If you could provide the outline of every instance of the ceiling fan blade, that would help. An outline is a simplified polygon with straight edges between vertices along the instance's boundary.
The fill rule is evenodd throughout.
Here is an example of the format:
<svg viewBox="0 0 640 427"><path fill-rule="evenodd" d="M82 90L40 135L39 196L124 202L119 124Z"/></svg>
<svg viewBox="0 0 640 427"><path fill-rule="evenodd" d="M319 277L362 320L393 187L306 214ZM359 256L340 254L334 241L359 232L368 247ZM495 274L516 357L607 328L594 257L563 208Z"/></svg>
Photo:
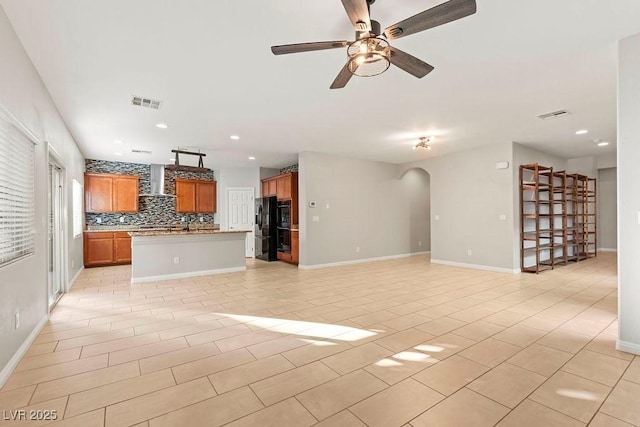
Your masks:
<svg viewBox="0 0 640 427"><path fill-rule="evenodd" d="M411 74L418 78L422 78L435 69L434 67L419 59L411 55L391 46L391 51L390 62L394 65Z"/></svg>
<svg viewBox="0 0 640 427"><path fill-rule="evenodd" d="M356 31L371 31L371 24L368 4L366 0L342 0L343 5Z"/></svg>
<svg viewBox="0 0 640 427"><path fill-rule="evenodd" d="M351 78L353 74L349 70L349 61L341 70L338 75L335 79L329 89L335 89L344 88Z"/></svg>
<svg viewBox="0 0 640 427"><path fill-rule="evenodd" d="M295 53L311 51L331 49L345 47L349 45L349 41L326 41L324 42L319 42L305 43L293 44L274 46L271 47L272 52L276 55L288 54Z"/></svg>
<svg viewBox="0 0 640 427"><path fill-rule="evenodd" d="M391 26L386 28L384 33L387 38L392 39L396 39L445 24L457 20L475 13L477 9L475 0L450 0L404 20Z"/></svg>

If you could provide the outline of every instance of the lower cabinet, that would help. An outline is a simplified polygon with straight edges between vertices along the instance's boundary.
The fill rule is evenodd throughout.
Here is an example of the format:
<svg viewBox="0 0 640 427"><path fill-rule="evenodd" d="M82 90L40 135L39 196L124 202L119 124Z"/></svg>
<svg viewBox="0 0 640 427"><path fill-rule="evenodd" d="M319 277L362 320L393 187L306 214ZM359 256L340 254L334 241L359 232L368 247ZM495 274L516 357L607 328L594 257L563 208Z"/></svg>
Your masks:
<svg viewBox="0 0 640 427"><path fill-rule="evenodd" d="M131 264L131 238L127 232L84 232L84 266L89 267L104 266L122 264Z"/></svg>

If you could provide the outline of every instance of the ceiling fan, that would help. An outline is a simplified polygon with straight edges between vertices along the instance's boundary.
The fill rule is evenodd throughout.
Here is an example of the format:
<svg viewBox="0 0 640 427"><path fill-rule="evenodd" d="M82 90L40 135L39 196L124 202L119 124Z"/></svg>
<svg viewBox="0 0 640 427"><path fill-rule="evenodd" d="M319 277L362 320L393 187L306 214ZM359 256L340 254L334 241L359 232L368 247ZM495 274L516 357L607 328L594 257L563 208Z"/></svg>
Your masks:
<svg viewBox="0 0 640 427"><path fill-rule="evenodd" d="M445 24L476 13L476 0L451 0L429 9L386 28L382 34L380 23L370 19L370 7L376 0L342 0L343 5L355 29L355 41L329 41L272 46L271 50L276 55L347 47L348 61L329 88L336 89L345 87L353 75L369 77L383 73L392 64L419 78L424 77L435 68L421 60L390 45L387 39L393 40Z"/></svg>

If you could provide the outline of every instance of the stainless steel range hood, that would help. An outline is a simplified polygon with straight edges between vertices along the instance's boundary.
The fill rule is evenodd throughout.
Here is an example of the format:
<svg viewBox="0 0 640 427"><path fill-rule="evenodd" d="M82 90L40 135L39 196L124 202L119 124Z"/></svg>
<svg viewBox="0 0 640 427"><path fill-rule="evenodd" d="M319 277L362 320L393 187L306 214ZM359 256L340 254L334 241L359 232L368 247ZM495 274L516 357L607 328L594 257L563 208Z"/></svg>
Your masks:
<svg viewBox="0 0 640 427"><path fill-rule="evenodd" d="M154 196L173 197L177 197L174 195L164 194L165 182L165 170L164 165L160 164L150 164L150 193L140 194L140 196Z"/></svg>

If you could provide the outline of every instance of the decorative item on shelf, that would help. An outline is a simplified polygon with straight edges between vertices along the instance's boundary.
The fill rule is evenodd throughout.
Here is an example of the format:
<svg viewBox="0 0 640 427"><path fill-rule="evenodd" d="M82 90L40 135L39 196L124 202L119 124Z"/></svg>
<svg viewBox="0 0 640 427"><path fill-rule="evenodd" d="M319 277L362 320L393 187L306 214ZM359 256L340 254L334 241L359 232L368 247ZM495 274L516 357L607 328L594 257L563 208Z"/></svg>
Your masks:
<svg viewBox="0 0 640 427"><path fill-rule="evenodd" d="M204 167L203 161L203 157L207 157L205 153L188 151L178 149L176 150L171 150L175 155L175 163L172 165L167 165L166 169L177 171L196 172L211 172L211 169ZM197 167L192 166L180 165L179 154L198 156L199 158Z"/></svg>
<svg viewBox="0 0 640 427"><path fill-rule="evenodd" d="M413 147L413 149L417 149L419 148L429 150L431 150L431 145L430 145L433 139L432 135L429 137L420 137L420 141Z"/></svg>

